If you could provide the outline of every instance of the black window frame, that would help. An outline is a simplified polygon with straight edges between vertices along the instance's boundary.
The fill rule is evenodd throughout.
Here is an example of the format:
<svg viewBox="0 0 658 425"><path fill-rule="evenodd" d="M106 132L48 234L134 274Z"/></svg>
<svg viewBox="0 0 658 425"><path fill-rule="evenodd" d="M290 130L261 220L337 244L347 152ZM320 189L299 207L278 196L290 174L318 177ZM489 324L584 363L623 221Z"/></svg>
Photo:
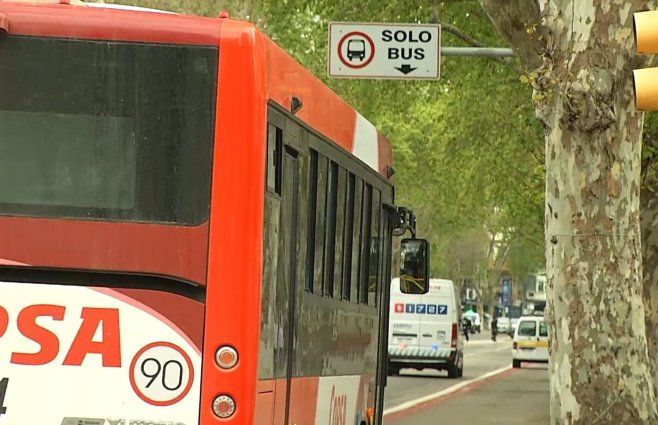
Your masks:
<svg viewBox="0 0 658 425"><path fill-rule="evenodd" d="M351 172L347 170L347 175L345 203L345 219L343 241L344 241L343 256L343 280L341 288L341 299L349 301L351 298L352 276L353 250L354 227L356 184L356 176Z"/></svg>
<svg viewBox="0 0 658 425"><path fill-rule="evenodd" d="M326 193L327 202L325 212L325 249L324 275L323 295L330 297L334 297L334 291L335 245L336 224L338 193L338 181L339 169L338 164L330 159L328 159L328 167Z"/></svg>
<svg viewBox="0 0 658 425"><path fill-rule="evenodd" d="M268 121L267 129L266 170L266 190L280 196L282 188L282 164L283 142L283 129Z"/></svg>

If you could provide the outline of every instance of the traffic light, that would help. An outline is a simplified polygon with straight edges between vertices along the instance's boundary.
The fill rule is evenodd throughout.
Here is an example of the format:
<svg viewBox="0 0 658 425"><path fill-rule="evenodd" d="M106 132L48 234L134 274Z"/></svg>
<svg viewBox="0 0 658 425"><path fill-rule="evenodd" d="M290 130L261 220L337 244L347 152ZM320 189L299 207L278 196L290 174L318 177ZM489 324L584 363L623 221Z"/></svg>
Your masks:
<svg viewBox="0 0 658 425"><path fill-rule="evenodd" d="M658 110L658 68L648 68L633 71L636 105L637 110L650 111ZM634 28L637 52L639 54L654 54L658 53L658 11L647 11L645 12L639 12L634 14Z"/></svg>

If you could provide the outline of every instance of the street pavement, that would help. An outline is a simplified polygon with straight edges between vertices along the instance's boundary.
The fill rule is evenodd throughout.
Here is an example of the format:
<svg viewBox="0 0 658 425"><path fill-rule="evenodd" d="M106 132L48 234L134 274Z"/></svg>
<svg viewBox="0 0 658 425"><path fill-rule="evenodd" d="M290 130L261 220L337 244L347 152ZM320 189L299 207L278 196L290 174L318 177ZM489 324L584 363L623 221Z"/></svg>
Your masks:
<svg viewBox="0 0 658 425"><path fill-rule="evenodd" d="M511 365L511 338L502 335L495 343L489 339L489 333L476 336L466 343L464 377L456 380L448 379L446 372L402 370L400 377L389 377L385 401L385 425L435 425L439 423L449 425L491 425L516 424L544 425L549 423L548 413L549 409L548 378L546 365L524 365L523 369L508 369ZM495 371L495 375L482 379L482 376Z"/></svg>

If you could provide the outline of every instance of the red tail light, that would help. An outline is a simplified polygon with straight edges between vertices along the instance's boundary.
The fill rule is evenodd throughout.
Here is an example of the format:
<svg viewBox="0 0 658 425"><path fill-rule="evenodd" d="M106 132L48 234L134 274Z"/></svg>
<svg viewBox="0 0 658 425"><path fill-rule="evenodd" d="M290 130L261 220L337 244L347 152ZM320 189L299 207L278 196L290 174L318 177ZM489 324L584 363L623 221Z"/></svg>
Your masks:
<svg viewBox="0 0 658 425"><path fill-rule="evenodd" d="M457 347L458 335L458 328L456 323L453 323L452 326L451 345L452 348L456 348Z"/></svg>
<svg viewBox="0 0 658 425"><path fill-rule="evenodd" d="M518 346L517 342L513 342L513 348L515 351L518 347Z"/></svg>

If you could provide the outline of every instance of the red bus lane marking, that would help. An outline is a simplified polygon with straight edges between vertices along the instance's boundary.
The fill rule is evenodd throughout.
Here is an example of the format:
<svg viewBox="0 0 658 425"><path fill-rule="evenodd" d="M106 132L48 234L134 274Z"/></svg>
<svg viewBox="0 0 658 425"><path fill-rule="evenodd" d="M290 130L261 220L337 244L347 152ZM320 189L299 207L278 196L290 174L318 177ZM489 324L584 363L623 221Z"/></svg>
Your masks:
<svg viewBox="0 0 658 425"><path fill-rule="evenodd" d="M132 359L129 371L130 384L138 397L147 403L156 406L170 406L179 402L188 394L194 381L194 367L188 354L179 346L170 342L161 341L148 344L139 350Z"/></svg>

